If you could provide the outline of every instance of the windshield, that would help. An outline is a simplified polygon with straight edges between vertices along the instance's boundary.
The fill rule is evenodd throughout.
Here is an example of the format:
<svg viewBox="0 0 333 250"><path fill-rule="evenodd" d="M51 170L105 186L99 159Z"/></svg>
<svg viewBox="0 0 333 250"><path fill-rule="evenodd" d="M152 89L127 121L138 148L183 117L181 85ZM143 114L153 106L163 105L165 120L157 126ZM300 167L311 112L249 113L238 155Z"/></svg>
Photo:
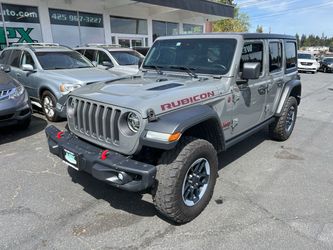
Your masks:
<svg viewBox="0 0 333 250"><path fill-rule="evenodd" d="M138 52L128 50L130 51L110 51L111 55L112 55L119 65L137 65L141 57L143 56L138 53Z"/></svg>
<svg viewBox="0 0 333 250"><path fill-rule="evenodd" d="M333 58L325 58L324 61L328 63L333 63Z"/></svg>
<svg viewBox="0 0 333 250"><path fill-rule="evenodd" d="M306 54L300 53L299 55L298 53L298 58L301 59L314 59L314 57L310 54Z"/></svg>
<svg viewBox="0 0 333 250"><path fill-rule="evenodd" d="M143 68L157 68L162 70L164 69L170 71L180 71L190 70L195 73L223 75L229 71L233 58L237 41L235 39L201 38L197 39L180 39L160 40L156 41L148 54L143 66Z"/></svg>
<svg viewBox="0 0 333 250"><path fill-rule="evenodd" d="M88 68L93 67L92 63L90 62L86 59L79 53L75 51L50 51L46 52L37 52L35 53L41 66L44 70L64 69L83 68Z"/></svg>

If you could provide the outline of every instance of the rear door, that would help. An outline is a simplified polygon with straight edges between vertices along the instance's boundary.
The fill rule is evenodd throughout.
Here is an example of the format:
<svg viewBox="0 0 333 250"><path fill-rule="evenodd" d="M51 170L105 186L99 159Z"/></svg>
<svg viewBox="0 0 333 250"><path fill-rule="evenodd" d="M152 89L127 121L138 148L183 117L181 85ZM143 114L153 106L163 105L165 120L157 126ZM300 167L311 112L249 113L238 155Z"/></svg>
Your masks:
<svg viewBox="0 0 333 250"><path fill-rule="evenodd" d="M9 57L7 61L7 64L11 66L11 70L9 73L11 76L19 81L25 86L25 84L26 83L22 82L21 75L21 70L19 69L20 65L20 60L22 52L21 50L17 49L13 49L12 52Z"/></svg>
<svg viewBox="0 0 333 250"><path fill-rule="evenodd" d="M282 89L284 85L284 72L285 70L283 62L284 60L284 55L283 40L269 40L268 43L268 66L269 64L268 73L270 81L268 84L267 93L267 99L265 109L265 117L268 118L274 115L276 108L278 104L279 98L282 92Z"/></svg>

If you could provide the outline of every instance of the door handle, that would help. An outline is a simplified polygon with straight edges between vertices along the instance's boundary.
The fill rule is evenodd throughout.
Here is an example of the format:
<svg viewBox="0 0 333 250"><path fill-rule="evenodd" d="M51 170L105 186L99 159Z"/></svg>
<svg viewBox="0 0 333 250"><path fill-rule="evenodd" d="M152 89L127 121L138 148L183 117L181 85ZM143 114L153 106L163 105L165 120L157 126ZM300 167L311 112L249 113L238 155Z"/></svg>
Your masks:
<svg viewBox="0 0 333 250"><path fill-rule="evenodd" d="M276 83L278 87L282 87L284 83L284 80L282 79L278 79L280 80L276 80L275 83Z"/></svg>
<svg viewBox="0 0 333 250"><path fill-rule="evenodd" d="M268 86L262 86L258 88L258 91L259 95L264 95L265 94L267 89L268 89Z"/></svg>

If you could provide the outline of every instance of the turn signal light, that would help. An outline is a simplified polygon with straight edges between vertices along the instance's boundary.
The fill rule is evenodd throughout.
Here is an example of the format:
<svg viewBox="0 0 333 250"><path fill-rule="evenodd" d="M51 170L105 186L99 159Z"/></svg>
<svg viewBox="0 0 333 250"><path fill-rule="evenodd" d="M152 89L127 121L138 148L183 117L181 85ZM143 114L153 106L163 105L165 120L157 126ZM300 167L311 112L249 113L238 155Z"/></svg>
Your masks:
<svg viewBox="0 0 333 250"><path fill-rule="evenodd" d="M180 132L176 132L172 134L171 134L168 139L169 142L173 142L179 140L180 136L181 138L181 133Z"/></svg>

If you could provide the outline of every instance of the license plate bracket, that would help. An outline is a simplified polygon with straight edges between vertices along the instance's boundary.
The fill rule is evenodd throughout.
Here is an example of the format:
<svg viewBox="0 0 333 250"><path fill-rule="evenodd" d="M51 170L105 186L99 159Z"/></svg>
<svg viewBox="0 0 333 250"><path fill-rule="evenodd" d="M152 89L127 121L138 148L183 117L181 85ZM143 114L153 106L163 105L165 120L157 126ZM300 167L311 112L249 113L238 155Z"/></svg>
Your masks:
<svg viewBox="0 0 333 250"><path fill-rule="evenodd" d="M64 158L64 162L76 170L79 170L79 159L78 154L69 150L64 148L63 151Z"/></svg>

